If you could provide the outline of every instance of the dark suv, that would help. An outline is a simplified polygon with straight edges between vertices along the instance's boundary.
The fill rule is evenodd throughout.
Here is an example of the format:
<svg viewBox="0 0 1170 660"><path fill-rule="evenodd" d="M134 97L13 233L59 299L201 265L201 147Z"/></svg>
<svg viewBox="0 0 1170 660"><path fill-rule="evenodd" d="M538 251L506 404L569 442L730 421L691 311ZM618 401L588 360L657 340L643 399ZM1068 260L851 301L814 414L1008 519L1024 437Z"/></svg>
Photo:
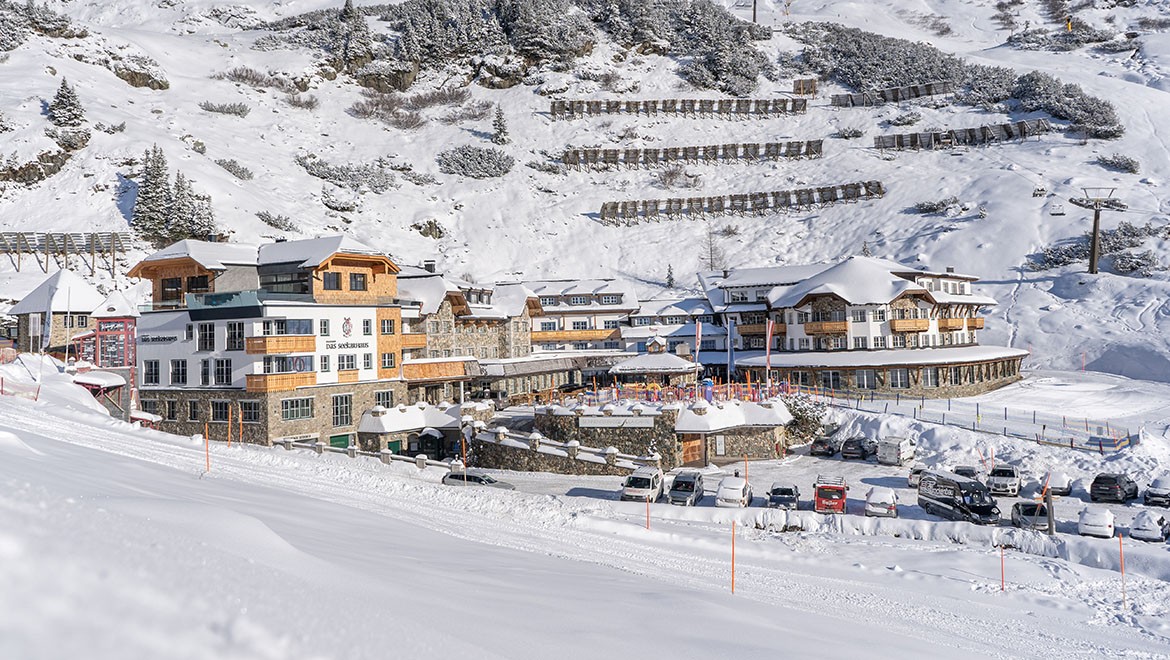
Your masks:
<svg viewBox="0 0 1170 660"><path fill-rule="evenodd" d="M1139 496L1137 483L1123 473L1102 473L1095 477L1089 490L1091 501L1096 502L1104 500L1109 500L1124 503Z"/></svg>
<svg viewBox="0 0 1170 660"><path fill-rule="evenodd" d="M840 441L834 439L830 436L821 436L814 440L811 445L809 450L809 454L815 456L832 456L840 450Z"/></svg>
<svg viewBox="0 0 1170 660"><path fill-rule="evenodd" d="M846 440L841 446L841 459L856 459L865 460L876 453L876 443L864 437L857 437Z"/></svg>

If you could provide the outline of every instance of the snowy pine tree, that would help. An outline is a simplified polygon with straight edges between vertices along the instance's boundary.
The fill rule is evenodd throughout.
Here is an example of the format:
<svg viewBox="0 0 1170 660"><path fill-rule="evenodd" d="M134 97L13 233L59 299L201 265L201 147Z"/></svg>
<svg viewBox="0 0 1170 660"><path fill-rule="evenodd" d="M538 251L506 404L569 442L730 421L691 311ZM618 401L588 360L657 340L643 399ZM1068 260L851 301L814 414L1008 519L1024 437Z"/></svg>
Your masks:
<svg viewBox="0 0 1170 660"><path fill-rule="evenodd" d="M508 131L506 121L502 109L497 104L496 114L493 123L493 133L491 137L491 141L496 144L501 145L505 144L509 142Z"/></svg>
<svg viewBox="0 0 1170 660"><path fill-rule="evenodd" d="M712 271L722 270L726 261L726 257L724 252L717 242L714 229L709 223L703 247L702 261L707 270Z"/></svg>
<svg viewBox="0 0 1170 660"><path fill-rule="evenodd" d="M333 48L338 60L336 68L353 73L373 60L374 56L373 41L364 16L355 9L351 0L347 0L339 15L340 24Z"/></svg>
<svg viewBox="0 0 1170 660"><path fill-rule="evenodd" d="M673 268L672 264L668 264L668 269L666 277L666 287L671 289L675 288L675 277L673 272Z"/></svg>
<svg viewBox="0 0 1170 660"><path fill-rule="evenodd" d="M47 108L50 121L58 127L78 127L85 121L84 110L73 87L68 84L67 80L63 79L52 101Z"/></svg>
<svg viewBox="0 0 1170 660"><path fill-rule="evenodd" d="M195 235L191 232L192 223L195 216L195 198L189 181L182 172L176 172L175 179L170 198L170 204L167 210L166 235L169 240L176 241L191 237L203 238Z"/></svg>
<svg viewBox="0 0 1170 660"><path fill-rule="evenodd" d="M209 195L194 193L194 212L189 229L189 235L193 238L204 240L218 233L217 231L211 199Z"/></svg>
<svg viewBox="0 0 1170 660"><path fill-rule="evenodd" d="M168 224L168 211L170 204L171 191L165 156L158 145L154 145L144 153L142 172L138 182L138 191L130 224L138 233L148 240L155 241L166 241L169 237Z"/></svg>
<svg viewBox="0 0 1170 660"><path fill-rule="evenodd" d="M867 241L863 241L863 245L861 255L867 257L871 257L872 254Z"/></svg>

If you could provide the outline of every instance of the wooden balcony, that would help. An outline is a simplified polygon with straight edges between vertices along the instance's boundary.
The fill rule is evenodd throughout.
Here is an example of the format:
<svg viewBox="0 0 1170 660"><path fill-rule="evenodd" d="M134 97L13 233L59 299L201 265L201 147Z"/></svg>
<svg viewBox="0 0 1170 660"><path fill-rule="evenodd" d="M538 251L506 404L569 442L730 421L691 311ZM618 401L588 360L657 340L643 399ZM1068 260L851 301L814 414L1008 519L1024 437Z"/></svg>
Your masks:
<svg viewBox="0 0 1170 660"><path fill-rule="evenodd" d="M459 380L471 378L466 367L472 362L464 360L452 360L448 361L438 361L408 362L403 364L403 377L409 381L434 381Z"/></svg>
<svg viewBox="0 0 1170 660"><path fill-rule="evenodd" d="M938 318L938 329L940 332L947 331L956 331L965 329L966 323L966 318Z"/></svg>
<svg viewBox="0 0 1170 660"><path fill-rule="evenodd" d="M401 335L402 339L402 349L426 348L427 344L427 337L425 333L405 333Z"/></svg>
<svg viewBox="0 0 1170 660"><path fill-rule="evenodd" d="M823 321L821 322L808 322L803 324L805 334L809 335L836 334L846 334L848 330L848 321Z"/></svg>
<svg viewBox="0 0 1170 660"><path fill-rule="evenodd" d="M338 383L356 383L359 379L359 371L356 369L349 369L345 370L338 370Z"/></svg>
<svg viewBox="0 0 1170 660"><path fill-rule="evenodd" d="M300 387L316 385L316 372L302 372L300 373L266 374L250 374L246 376L246 392L269 392L290 391Z"/></svg>
<svg viewBox="0 0 1170 660"><path fill-rule="evenodd" d="M273 335L272 336L250 337L245 338L245 353L253 355L263 355L301 353L312 353L316 351L316 335Z"/></svg>
<svg viewBox="0 0 1170 660"><path fill-rule="evenodd" d="M971 318L967 319L967 329L972 330L983 329L985 324L985 319L981 317L976 318Z"/></svg>
<svg viewBox="0 0 1170 660"><path fill-rule="evenodd" d="M584 341L599 341L616 340L620 338L620 329L591 329L588 330L531 331L531 343L550 343Z"/></svg>
<svg viewBox="0 0 1170 660"><path fill-rule="evenodd" d="M929 319L890 319L889 324L892 332L924 332L928 330L930 324Z"/></svg>

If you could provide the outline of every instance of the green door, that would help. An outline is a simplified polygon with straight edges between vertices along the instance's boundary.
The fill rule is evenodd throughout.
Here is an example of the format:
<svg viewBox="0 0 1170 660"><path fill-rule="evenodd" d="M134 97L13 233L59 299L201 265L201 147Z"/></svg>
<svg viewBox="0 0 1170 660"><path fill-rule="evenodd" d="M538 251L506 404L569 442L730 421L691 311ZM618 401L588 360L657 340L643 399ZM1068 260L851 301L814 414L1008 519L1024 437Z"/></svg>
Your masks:
<svg viewBox="0 0 1170 660"><path fill-rule="evenodd" d="M341 434L339 435L330 436L329 443L331 447L346 448L350 446L350 434Z"/></svg>
<svg viewBox="0 0 1170 660"><path fill-rule="evenodd" d="M394 441L387 441L387 449L393 453L397 454L401 453L401 440L396 440Z"/></svg>

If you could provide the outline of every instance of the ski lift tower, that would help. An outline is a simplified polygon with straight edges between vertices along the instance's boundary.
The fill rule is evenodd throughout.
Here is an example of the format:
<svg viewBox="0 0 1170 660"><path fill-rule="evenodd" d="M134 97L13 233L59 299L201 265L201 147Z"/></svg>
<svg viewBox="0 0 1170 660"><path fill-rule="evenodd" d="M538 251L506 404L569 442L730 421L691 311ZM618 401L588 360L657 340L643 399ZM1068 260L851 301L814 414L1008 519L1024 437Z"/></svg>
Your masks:
<svg viewBox="0 0 1170 660"><path fill-rule="evenodd" d="M1098 274L1098 264L1100 253L1100 212L1103 207L1118 210L1124 210L1128 206L1113 197L1117 188L1097 187L1087 187L1082 189L1086 196L1082 198L1070 198L1070 203L1083 208L1094 210L1093 228L1091 238L1089 274Z"/></svg>

